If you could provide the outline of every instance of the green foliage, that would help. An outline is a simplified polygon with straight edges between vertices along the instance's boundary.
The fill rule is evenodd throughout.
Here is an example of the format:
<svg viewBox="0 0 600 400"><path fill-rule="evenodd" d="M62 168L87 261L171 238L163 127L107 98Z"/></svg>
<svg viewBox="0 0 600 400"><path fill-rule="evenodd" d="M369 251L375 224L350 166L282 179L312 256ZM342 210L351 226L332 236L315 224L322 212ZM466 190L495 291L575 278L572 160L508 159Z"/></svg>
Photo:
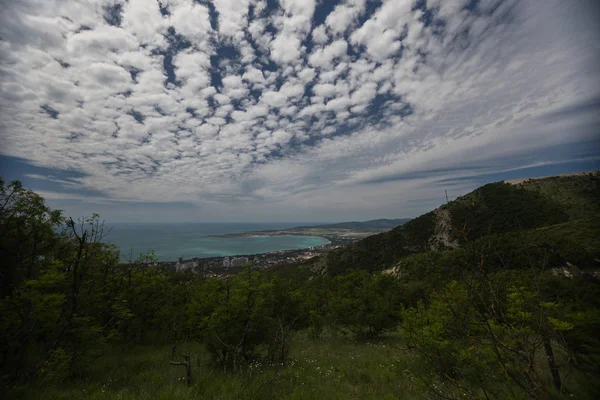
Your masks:
<svg viewBox="0 0 600 400"><path fill-rule="evenodd" d="M550 177L542 179L530 180L520 185L523 189L538 193L559 205L569 216L571 220L582 219L600 213L600 172L594 172L572 176L560 176Z"/></svg>
<svg viewBox="0 0 600 400"><path fill-rule="evenodd" d="M248 266L244 272L228 279L204 281L196 290L187 309L189 329L193 336L205 343L214 360L224 372L230 370L235 371L260 357L259 347L268 347L268 356L272 361L285 362L289 344L288 340L291 330L300 319L300 295L287 285L285 281L253 270Z"/></svg>
<svg viewBox="0 0 600 400"><path fill-rule="evenodd" d="M383 269L405 256L426 250L428 238L433 234L434 218L434 212L423 215L387 232L370 236L341 249L329 252L324 258L327 274L331 276L335 276L351 269L362 269L372 272Z"/></svg>
<svg viewBox="0 0 600 400"><path fill-rule="evenodd" d="M62 348L57 348L50 351L47 358L42 365L40 369L40 378L41 382L53 383L62 381L69 377L70 373L70 366L72 358L72 354L68 353Z"/></svg>
<svg viewBox="0 0 600 400"><path fill-rule="evenodd" d="M428 212L388 232L370 236L341 249L330 252L316 261L312 261L313 266L324 270L330 276L341 274L350 269L362 269L372 272L386 269L399 262L402 258L429 250L436 250L434 239L439 235L446 237L450 243L462 244L485 237L490 233L498 234L539 228L596 216L600 213L600 191L599 186L600 174L595 173L586 175L567 177L558 177L529 181L519 185L513 185L500 182L486 185L441 207L437 210L447 211L448 221L443 221L447 213Z"/></svg>
<svg viewBox="0 0 600 400"><path fill-rule="evenodd" d="M7 186L0 182L0 204L4 205L0 212L0 251L2 255L2 297L0 301L0 355L1 381L3 385L13 381L30 379L37 376L45 380L62 379L66 376L81 376L110 342L116 339L142 341L142 333L159 326L156 316L168 306L163 300L168 279L165 273L150 266L153 258L147 257L134 266L118 265L119 255L114 246L102 244L105 228L98 215L76 221L65 219L45 206L43 199L14 182Z"/></svg>
<svg viewBox="0 0 600 400"><path fill-rule="evenodd" d="M502 398L545 397L556 391L573 392L586 397L595 391L595 384L585 378L597 372L597 345L582 349L581 337L593 338L592 329L598 329L597 318L588 318L600 311L597 300L587 300L561 285L579 285L595 294L599 292L598 284L581 277L572 282L563 278L559 279L545 270L552 259L534 251L528 254L530 247L525 243L513 246L514 251L528 256L529 268L513 270L488 268L487 260L491 259L490 254L497 250L489 243L488 247L472 244L463 250L451 252L464 256L462 274L453 273L457 280L443 282L415 307L405 309L402 314L402 331L404 340L419 352L429 367L429 373L423 374L433 379L442 379L450 385L444 395L449 398L476 397ZM590 314L584 318L576 318L584 310ZM573 296L569 301L564 295Z"/></svg>
<svg viewBox="0 0 600 400"><path fill-rule="evenodd" d="M63 222L61 211L52 211L45 204L43 198L31 191L23 188L18 180L5 185L4 180L0 177L0 258L2 262L0 266L0 298L10 296L23 280L36 278L46 262L45 256L59 251L59 242L62 238L55 228Z"/></svg>
<svg viewBox="0 0 600 400"><path fill-rule="evenodd" d="M543 180L516 186L499 183L486 186L386 233L372 236L313 261L266 271L245 267L242 272L226 278L205 279L190 272L174 273L160 267L153 252L121 265L116 247L102 243L105 228L98 215L73 221L46 207L42 198L14 183L0 186L0 251L3 259L0 307L0 388L16 398L250 398L392 398L399 393L408 393L407 398L428 398L433 393L446 398L559 398L572 395L591 399L600 389L594 378L600 373L600 290L597 273L600 256L600 217L590 203L597 198L597 175L569 179ZM193 357L194 385L183 386L181 368L168 368L170 349L175 342Z"/></svg>
<svg viewBox="0 0 600 400"><path fill-rule="evenodd" d="M399 321L400 293L398 289L398 282L393 278L383 275L372 275L364 271L352 271L346 274L335 277L331 282L330 289L329 313L330 319L333 323L349 328L353 333L362 338L372 338L387 330L394 328Z"/></svg>
<svg viewBox="0 0 600 400"><path fill-rule="evenodd" d="M309 325L308 332L311 338L316 339L320 338L323 332L325 325L325 317L321 314L314 310L310 310L309 315Z"/></svg>
<svg viewBox="0 0 600 400"><path fill-rule="evenodd" d="M489 232L500 233L519 230L523 230L561 223L568 221L569 217L562 207L551 199L538 192L505 183L493 183L481 187L459 200L449 203L447 207L450 212L455 233L459 239L464 240L460 232L464 232L470 241L484 236Z"/></svg>

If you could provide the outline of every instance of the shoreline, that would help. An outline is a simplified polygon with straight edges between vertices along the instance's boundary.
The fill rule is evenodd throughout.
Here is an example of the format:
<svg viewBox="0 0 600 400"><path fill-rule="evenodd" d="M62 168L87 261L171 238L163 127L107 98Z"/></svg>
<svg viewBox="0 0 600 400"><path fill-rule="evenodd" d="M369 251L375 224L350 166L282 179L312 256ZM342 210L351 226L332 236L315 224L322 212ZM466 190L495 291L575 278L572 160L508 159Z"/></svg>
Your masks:
<svg viewBox="0 0 600 400"><path fill-rule="evenodd" d="M230 255L226 256L198 257L183 259L176 261L158 261L157 264L175 271L181 271L188 270L200 273L204 276L216 276L233 273L248 264L258 268L267 268L300 262L322 255L333 249L341 248L341 245L335 245L330 242L325 244L300 248L258 253Z"/></svg>
<svg viewBox="0 0 600 400"><path fill-rule="evenodd" d="M303 234L289 235L282 234L272 235L257 234L249 232L244 233L237 234L211 235L203 236L200 238L261 238L279 236L303 236L309 238L317 238L325 240L326 243L315 245L310 245L288 249L276 250L265 252L239 253L234 254L192 257L188 257L184 258L184 261L195 261L202 262L220 260L227 258L238 258L249 257L254 258L258 257L275 256L290 253L313 251L317 251L321 252L326 251L333 246L340 246L325 236ZM158 263L167 264L177 263L178 259L171 259L167 260L159 260Z"/></svg>
<svg viewBox="0 0 600 400"><path fill-rule="evenodd" d="M281 252L307 251L323 246L328 249L346 245L369 236L378 234L393 229L391 225L397 226L409 219L387 220L380 219L362 222L349 222L326 225L303 226L290 224L285 227L258 225L254 224L255 230L237 231L226 230L222 233L215 233L215 230L200 230L199 235L194 234L193 229L184 229L181 233L181 241L156 244L156 248L151 242L123 240L125 246L122 250L122 255L130 254L130 247L135 249L134 254L144 253L154 249L160 263L174 263L181 257L187 260L215 260L228 257L256 256L277 254ZM164 238L164 233L152 235L153 239ZM215 239L232 239L231 244L224 241ZM117 244L118 240L110 241ZM286 237L295 239L283 239ZM288 250L277 250L282 248Z"/></svg>
<svg viewBox="0 0 600 400"><path fill-rule="evenodd" d="M311 228L304 230L299 230L302 228L294 228L291 230L275 230L233 233L202 236L208 238L241 238L264 237L287 236L295 236L314 237L324 239L328 241L332 244L344 245L371 235L382 233L384 231L355 231L346 229L340 230L327 230Z"/></svg>

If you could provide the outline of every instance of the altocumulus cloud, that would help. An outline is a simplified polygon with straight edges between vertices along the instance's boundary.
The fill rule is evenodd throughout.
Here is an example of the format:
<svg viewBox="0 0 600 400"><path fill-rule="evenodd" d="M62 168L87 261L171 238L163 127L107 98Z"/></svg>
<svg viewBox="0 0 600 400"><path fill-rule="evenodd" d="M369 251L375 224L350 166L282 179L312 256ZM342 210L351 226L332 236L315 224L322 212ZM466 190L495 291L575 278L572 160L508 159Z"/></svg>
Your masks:
<svg viewBox="0 0 600 400"><path fill-rule="evenodd" d="M1 154L46 171L68 171L68 180L40 172L27 175L53 203L78 213L77 204L91 211L99 209L109 218L126 218L133 204L143 203L174 220L310 220L415 215L440 203L446 188L457 196L486 181L521 173L547 172L560 165L573 169L598 166L598 124L600 120L600 53L596 4L592 1L516 0L334 0L225 0L203 1L181 0L22 0L3 3L0 25L0 136ZM137 213L131 219L156 219L162 216Z"/></svg>

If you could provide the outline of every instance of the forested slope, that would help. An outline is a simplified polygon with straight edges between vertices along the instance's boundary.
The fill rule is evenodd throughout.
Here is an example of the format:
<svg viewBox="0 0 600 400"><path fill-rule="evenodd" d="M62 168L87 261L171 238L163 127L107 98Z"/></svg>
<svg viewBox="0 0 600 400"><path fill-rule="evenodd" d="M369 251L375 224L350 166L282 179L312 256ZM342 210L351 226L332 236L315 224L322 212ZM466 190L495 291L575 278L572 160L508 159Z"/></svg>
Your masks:
<svg viewBox="0 0 600 400"><path fill-rule="evenodd" d="M488 184L479 188L472 192L387 232L365 238L339 250L330 252L308 265L316 272L334 276L348 269L363 269L370 271L386 269L407 255L433 250L459 247L467 240L474 240L490 233L494 234L542 227L566 222L595 215L600 214L600 174L595 172L587 174L531 180L518 184L510 184L502 182Z"/></svg>

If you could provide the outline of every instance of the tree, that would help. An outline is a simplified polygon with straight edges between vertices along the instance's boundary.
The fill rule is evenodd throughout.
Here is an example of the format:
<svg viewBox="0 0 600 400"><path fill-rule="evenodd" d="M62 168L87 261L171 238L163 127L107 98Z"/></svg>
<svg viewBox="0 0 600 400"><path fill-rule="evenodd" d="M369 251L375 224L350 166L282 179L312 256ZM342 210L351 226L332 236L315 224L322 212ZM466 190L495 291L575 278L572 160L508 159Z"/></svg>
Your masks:
<svg viewBox="0 0 600 400"><path fill-rule="evenodd" d="M504 269L494 272L488 271L488 258L495 254L490 241L486 245L481 241L478 246L469 241L461 279L447 282L429 296L427 306L421 301L417 307L403 310L403 336L410 346L418 351L427 362L434 377L443 381L452 389L445 390L443 396L448 398L479 397L494 398L503 397L520 398L524 395L533 398L546 398L549 392L562 392L563 386L560 370L561 364L554 351L559 348L563 354L569 352L561 333L571 331L575 327L562 310L565 306L555 299L550 299L543 291L540 284L547 274L549 255L545 249L522 244L520 248L529 264L529 270ZM430 381L425 383L435 391ZM545 375L550 375L550 386ZM539 360L543 353L545 363Z"/></svg>
<svg viewBox="0 0 600 400"><path fill-rule="evenodd" d="M75 373L90 359L86 356L98 351L110 332L110 324L102 325L106 303L98 301L109 299L115 291L113 275L118 257L114 248L103 244L102 240L106 231L104 225L97 215L76 221L64 219L59 211L53 211L48 208L41 197L23 188L19 182L13 182L6 187L0 179L0 250L3 261L2 268L2 297L0 301L1 361L3 380L25 379L37 375L56 376Z"/></svg>
<svg viewBox="0 0 600 400"><path fill-rule="evenodd" d="M36 278L44 264L49 253L57 251L57 244L63 237L60 227L64 220L59 210L52 211L45 204L43 198L31 191L23 188L20 182L14 181L7 185L0 176L0 258L2 262L0 266L0 299L10 296L23 280Z"/></svg>
<svg viewBox="0 0 600 400"><path fill-rule="evenodd" d="M332 279L329 300L329 315L336 324L347 327L356 335L363 338L372 338L384 331L395 327L399 320L400 294L398 283L394 278L386 275L373 275L364 271L353 271L346 274L338 276Z"/></svg>
<svg viewBox="0 0 600 400"><path fill-rule="evenodd" d="M206 281L202 288L190 305L189 314L192 326L196 327L196 337L205 343L217 365L225 372L229 370L237 371L241 367L256 357L255 351L259 345L268 345L276 326L272 313L273 307L273 286L265 277L247 266L243 272L235 276L220 280Z"/></svg>

